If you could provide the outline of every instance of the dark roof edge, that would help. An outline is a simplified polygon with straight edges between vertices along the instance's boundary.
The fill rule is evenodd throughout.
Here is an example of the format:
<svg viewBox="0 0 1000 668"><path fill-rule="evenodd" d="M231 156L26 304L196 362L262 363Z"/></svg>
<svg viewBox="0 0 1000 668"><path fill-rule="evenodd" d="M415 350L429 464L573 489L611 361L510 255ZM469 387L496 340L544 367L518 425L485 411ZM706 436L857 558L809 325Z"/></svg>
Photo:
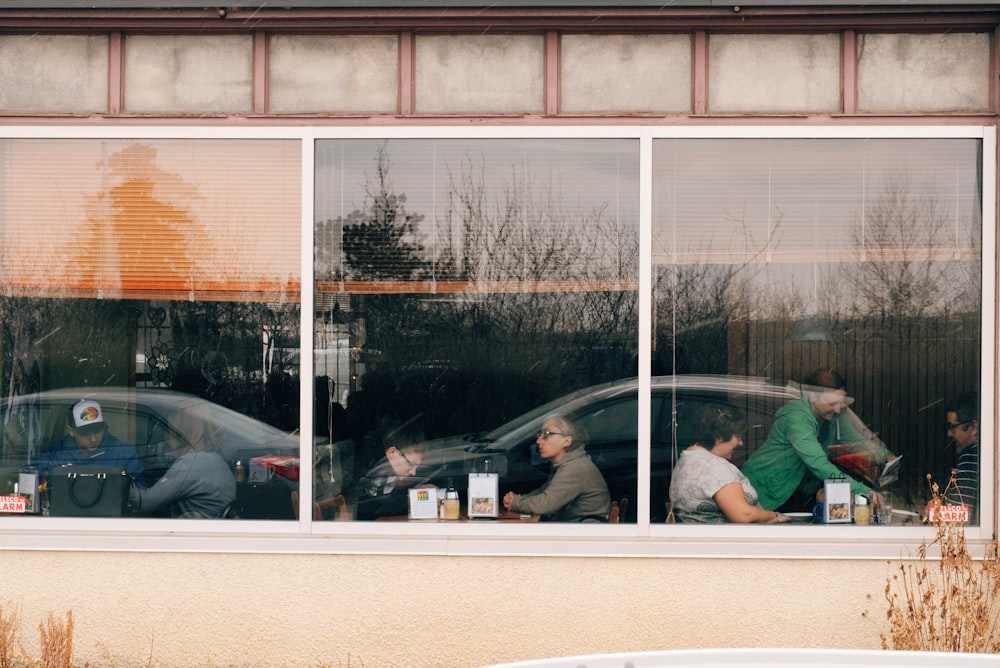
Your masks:
<svg viewBox="0 0 1000 668"><path fill-rule="evenodd" d="M74 10L201 9L215 7L233 10L356 9L396 8L407 9L449 8L556 8L560 9L583 8L654 8L667 9L722 7L837 7L845 9L914 6L945 6L950 7L996 5L997 0L880 0L876 2L840 2L836 0L753 0L749 2L740 2L716 0L627 0L621 3L610 0L463 0L456 1L440 0L260 0L256 2L219 0L115 0L0 0L0 9L35 10Z"/></svg>

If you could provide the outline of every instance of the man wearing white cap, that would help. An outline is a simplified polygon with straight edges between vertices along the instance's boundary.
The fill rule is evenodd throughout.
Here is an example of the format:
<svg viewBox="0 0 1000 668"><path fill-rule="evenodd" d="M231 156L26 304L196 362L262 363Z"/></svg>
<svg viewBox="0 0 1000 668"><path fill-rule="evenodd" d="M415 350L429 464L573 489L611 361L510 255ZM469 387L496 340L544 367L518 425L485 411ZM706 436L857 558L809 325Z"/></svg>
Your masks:
<svg viewBox="0 0 1000 668"><path fill-rule="evenodd" d="M84 464L119 467L125 470L140 488L147 485L135 448L131 445L112 436L108 431L100 404L92 400L81 400L72 407L67 415L66 436L61 442L52 445L38 462L40 473L43 477L49 469L69 464Z"/></svg>

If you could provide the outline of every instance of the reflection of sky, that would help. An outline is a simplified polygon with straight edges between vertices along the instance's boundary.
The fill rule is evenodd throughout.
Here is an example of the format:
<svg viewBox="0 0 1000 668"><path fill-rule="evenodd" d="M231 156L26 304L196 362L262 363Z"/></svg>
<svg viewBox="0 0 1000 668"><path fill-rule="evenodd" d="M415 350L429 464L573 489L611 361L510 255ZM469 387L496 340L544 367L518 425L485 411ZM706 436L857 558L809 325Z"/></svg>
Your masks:
<svg viewBox="0 0 1000 668"><path fill-rule="evenodd" d="M655 263L746 265L746 278L770 298L797 295L801 303L847 303L854 298L843 279L859 273L862 261L897 261L887 275L905 275L900 259L936 264L931 273L940 277L962 275L956 259L970 265L978 264L981 233L978 140L968 139L722 139L666 139L653 142L653 226ZM941 285L940 299L947 299L949 285Z"/></svg>
<svg viewBox="0 0 1000 668"><path fill-rule="evenodd" d="M920 238L920 228L931 221L926 218L927 205L937 206L936 221L949 227L949 242L967 245L977 236L979 217L978 140L964 139L892 140L832 139L679 139L654 142L654 182L653 223L656 252L687 252L761 250L811 253L814 249L855 248L861 235L870 243L870 220L892 187L901 187L905 193L904 206L895 209L910 228L908 239Z"/></svg>
<svg viewBox="0 0 1000 668"><path fill-rule="evenodd" d="M394 194L405 194L407 212L425 215L423 224L427 233L434 221L442 222L448 202L449 180L459 181L463 173L468 173L485 185L487 208L498 205L512 185L520 186L527 173L533 198L553 196L560 205L560 214L586 214L596 208L607 207L607 216L638 226L638 141L633 139L487 139L385 140L389 163L389 179ZM316 200L316 218L321 221L340 217L365 206L365 182L375 182L377 140L322 140L317 145Z"/></svg>

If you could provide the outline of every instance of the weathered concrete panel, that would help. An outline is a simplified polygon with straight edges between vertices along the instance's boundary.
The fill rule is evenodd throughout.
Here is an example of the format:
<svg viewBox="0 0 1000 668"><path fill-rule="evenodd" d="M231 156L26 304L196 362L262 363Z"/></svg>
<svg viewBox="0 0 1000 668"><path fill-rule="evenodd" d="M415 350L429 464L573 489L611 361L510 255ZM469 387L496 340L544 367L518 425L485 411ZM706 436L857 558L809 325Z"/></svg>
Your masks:
<svg viewBox="0 0 1000 668"><path fill-rule="evenodd" d="M16 111L45 113L62 112L106 112L108 103L108 37L103 35L81 36L55 35L1 35L0 40L0 109L6 112Z"/></svg>
<svg viewBox="0 0 1000 668"><path fill-rule="evenodd" d="M709 87L708 104L711 112L835 112L841 108L840 57L840 36L833 34L813 35L711 35L709 39Z"/></svg>
<svg viewBox="0 0 1000 668"><path fill-rule="evenodd" d="M415 105L417 113L511 113L515 112L538 113L544 109L544 44L542 35L477 35L472 36L417 36L416 41Z"/></svg>
<svg viewBox="0 0 1000 668"><path fill-rule="evenodd" d="M398 81L399 69L398 38L393 36L291 36L276 35L270 38L269 59L269 111L276 113L304 112L359 113L367 112L394 113L398 110Z"/></svg>
<svg viewBox="0 0 1000 668"><path fill-rule="evenodd" d="M859 34L857 41L858 75L858 111L981 111L989 109L990 67L990 36L984 33L957 33L953 34Z"/></svg>
<svg viewBox="0 0 1000 668"><path fill-rule="evenodd" d="M691 97L691 38L687 35L565 35L561 41L561 112L691 112Z"/></svg>
<svg viewBox="0 0 1000 668"><path fill-rule="evenodd" d="M249 112L252 108L252 37L248 35L218 36L152 36L141 35L128 37L125 44L125 82L124 105L128 112L199 112Z"/></svg>

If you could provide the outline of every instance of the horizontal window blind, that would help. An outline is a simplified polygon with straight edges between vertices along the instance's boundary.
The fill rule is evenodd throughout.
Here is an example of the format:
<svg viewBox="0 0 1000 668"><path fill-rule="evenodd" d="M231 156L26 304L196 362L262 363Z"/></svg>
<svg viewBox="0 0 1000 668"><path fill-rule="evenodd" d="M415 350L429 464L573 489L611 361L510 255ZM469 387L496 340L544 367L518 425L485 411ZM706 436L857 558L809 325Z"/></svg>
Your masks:
<svg viewBox="0 0 1000 668"><path fill-rule="evenodd" d="M96 297L103 298L298 302L300 289L301 152L298 140L100 140L8 139L0 143L0 287L7 295Z"/></svg>

